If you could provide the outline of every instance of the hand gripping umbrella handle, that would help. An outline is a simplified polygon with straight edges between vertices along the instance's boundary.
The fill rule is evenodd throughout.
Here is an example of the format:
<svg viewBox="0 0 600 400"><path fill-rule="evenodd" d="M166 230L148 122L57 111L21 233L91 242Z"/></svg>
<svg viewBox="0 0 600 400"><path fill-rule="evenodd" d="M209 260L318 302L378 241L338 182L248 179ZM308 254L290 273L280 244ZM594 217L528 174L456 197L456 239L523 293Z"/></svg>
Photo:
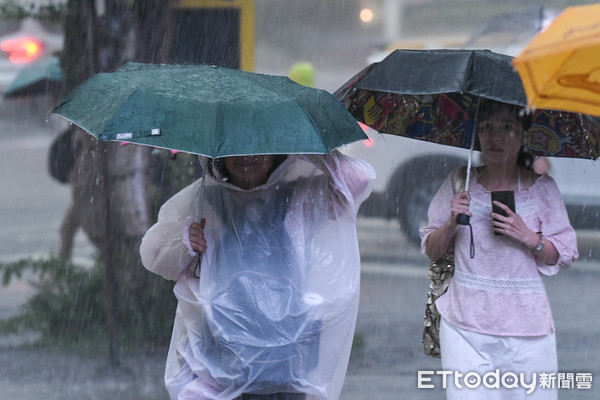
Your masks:
<svg viewBox="0 0 600 400"><path fill-rule="evenodd" d="M470 224L470 217L466 214L458 214L456 220L456 224L462 225L469 226L470 230L470 258L474 258L475 254L475 249L473 235L473 230ZM469 185L471 166L472 155L473 147L473 142L471 148L471 152L468 161L465 183L465 191L468 191Z"/></svg>
<svg viewBox="0 0 600 400"><path fill-rule="evenodd" d="M203 172L201 189L200 212L199 220L202 221L204 202L204 195L206 176L206 172L204 168ZM198 280L200 278L200 274L201 262L203 254L199 252L198 253L198 259L195 267L193 272L194 278L195 276Z"/></svg>

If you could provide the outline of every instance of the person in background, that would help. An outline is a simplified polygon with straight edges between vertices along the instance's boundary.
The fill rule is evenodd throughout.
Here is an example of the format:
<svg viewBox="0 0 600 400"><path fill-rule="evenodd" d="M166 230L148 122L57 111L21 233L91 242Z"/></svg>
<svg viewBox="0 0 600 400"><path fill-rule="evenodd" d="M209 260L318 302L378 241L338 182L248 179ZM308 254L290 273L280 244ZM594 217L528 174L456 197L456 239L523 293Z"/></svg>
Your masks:
<svg viewBox="0 0 600 400"><path fill-rule="evenodd" d="M369 163L334 152L328 154L310 155L269 155L228 157L216 159L200 158L206 176L175 195L162 206L156 223L144 236L140 250L143 264L149 270L176 282L174 290L178 303L165 375L166 386L172 399L267 399L271 400L338 399L348 363L358 309L360 273L360 262L355 225L358 207L369 196L375 175Z"/></svg>
<svg viewBox="0 0 600 400"><path fill-rule="evenodd" d="M540 174L516 164L520 149L526 142L526 124L519 107L492 101L483 101L479 109L478 136L485 164L472 170L469 191L456 194L452 190L459 177L459 170L450 173L429 205L429 225L421 228L422 250L432 260L437 260L450 250L454 251L455 271L447 292L435 302L442 318L440 326L440 344L443 369L465 373L475 371L482 376L497 369L501 372L524 373L529 383L533 374L557 372L555 328L542 277L556 274L559 270L569 268L578 257L576 234L570 223L562 197L554 180L546 174ZM448 399L557 399L557 391L538 388L526 397L525 389L489 389L482 385L474 389L449 383L446 392ZM515 212L497 200L492 203L491 193L495 191L514 191ZM475 252L471 259L470 245L471 235L468 226L456 225L456 216L461 213L469 215L473 233ZM496 205L505 215L491 209Z"/></svg>

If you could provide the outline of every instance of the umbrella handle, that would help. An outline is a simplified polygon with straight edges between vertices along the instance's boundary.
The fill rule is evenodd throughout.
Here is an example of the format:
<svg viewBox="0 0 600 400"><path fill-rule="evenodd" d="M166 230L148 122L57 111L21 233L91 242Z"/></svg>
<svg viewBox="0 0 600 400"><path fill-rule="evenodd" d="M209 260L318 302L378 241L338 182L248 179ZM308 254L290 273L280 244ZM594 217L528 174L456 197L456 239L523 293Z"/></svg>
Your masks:
<svg viewBox="0 0 600 400"><path fill-rule="evenodd" d="M456 223L460 225L469 225L470 221L470 217L466 214L458 214L456 218Z"/></svg>
<svg viewBox="0 0 600 400"><path fill-rule="evenodd" d="M473 237L473 230L470 224L470 217L466 214L459 214L456 218L456 224L462 225L469 226L470 230L470 258L474 258L475 254L475 249ZM471 167L472 154L473 148L473 143L471 146L471 153L469 158L468 163L466 174L465 187L465 191L468 191Z"/></svg>
<svg viewBox="0 0 600 400"><path fill-rule="evenodd" d="M473 144L473 139L472 141L470 151L470 153L467 166L465 184L465 191L469 191L469 186L471 167L472 162ZM466 214L459 214L456 218L456 223L459 225L469 225L470 223L470 217Z"/></svg>
<svg viewBox="0 0 600 400"><path fill-rule="evenodd" d="M200 211L199 220L202 221L203 212L204 204L204 195L206 176L206 171L207 170L203 169L202 183L201 188L201 192ZM200 274L201 262L203 254L199 252L198 253L198 259L195 267L193 271L193 275L198 279L200 279Z"/></svg>

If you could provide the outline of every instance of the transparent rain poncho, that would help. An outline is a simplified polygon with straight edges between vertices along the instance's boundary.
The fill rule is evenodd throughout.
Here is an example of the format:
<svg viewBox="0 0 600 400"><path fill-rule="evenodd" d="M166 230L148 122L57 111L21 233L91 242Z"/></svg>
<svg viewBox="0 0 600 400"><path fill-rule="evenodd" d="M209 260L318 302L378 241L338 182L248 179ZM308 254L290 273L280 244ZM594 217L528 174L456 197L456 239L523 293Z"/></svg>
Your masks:
<svg viewBox="0 0 600 400"><path fill-rule="evenodd" d="M157 223L144 236L141 248L142 260L147 269L177 282L174 289L178 304L165 375L166 385L172 399L234 399L242 394L292 393L286 399L338 399L347 367L357 314L359 297L360 262L355 223L358 207L370 193L374 172L367 163L334 152L326 155L290 155L271 174L266 184L251 190L243 190L223 180L209 160L200 158L207 171L204 190L200 180L181 191L162 206ZM193 274L198 257L189 246L188 229L191 223L199 220L202 195L204 199L202 217L206 219L205 236L209 246L201 261L199 279Z"/></svg>

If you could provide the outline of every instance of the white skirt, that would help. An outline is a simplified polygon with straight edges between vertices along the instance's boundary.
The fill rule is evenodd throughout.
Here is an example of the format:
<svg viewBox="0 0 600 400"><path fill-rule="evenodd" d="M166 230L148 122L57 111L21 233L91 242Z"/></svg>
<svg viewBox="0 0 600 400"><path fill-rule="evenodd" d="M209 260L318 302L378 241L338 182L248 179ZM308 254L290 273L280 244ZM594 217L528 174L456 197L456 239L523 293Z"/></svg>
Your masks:
<svg viewBox="0 0 600 400"><path fill-rule="evenodd" d="M556 382L557 366L557 358L555 334L531 337L497 336L477 333L460 329L442 318L440 326L440 343L443 373L446 378L446 395L448 400L491 400L524 399L557 400ZM555 377L554 383L550 389L543 382L550 373Z"/></svg>

